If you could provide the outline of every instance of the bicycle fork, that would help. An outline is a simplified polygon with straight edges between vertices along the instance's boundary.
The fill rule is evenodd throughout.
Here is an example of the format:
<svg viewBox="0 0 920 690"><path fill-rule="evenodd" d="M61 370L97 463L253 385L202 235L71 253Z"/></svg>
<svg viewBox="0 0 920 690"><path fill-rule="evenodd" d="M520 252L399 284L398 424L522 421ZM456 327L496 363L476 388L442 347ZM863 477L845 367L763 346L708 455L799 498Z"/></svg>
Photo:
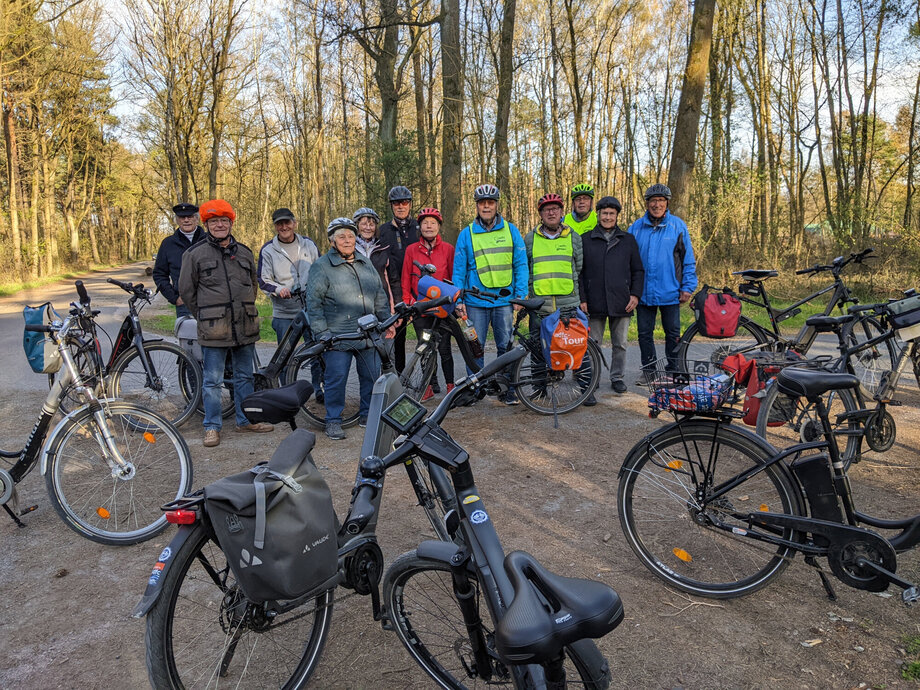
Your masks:
<svg viewBox="0 0 920 690"><path fill-rule="evenodd" d="M476 599L477 592L468 576L468 566L470 557L466 549L462 549L453 556L450 562L453 584L453 590L460 608L467 631L471 646L473 662L471 668L461 656L459 658L469 677L477 677L489 681L492 676L492 661L489 654Z"/></svg>
<svg viewBox="0 0 920 690"><path fill-rule="evenodd" d="M88 404L96 424L93 434L106 462L110 465L112 477L116 479L129 480L135 476L136 468L133 463L126 460L121 453L110 428L103 407L99 401L93 400Z"/></svg>

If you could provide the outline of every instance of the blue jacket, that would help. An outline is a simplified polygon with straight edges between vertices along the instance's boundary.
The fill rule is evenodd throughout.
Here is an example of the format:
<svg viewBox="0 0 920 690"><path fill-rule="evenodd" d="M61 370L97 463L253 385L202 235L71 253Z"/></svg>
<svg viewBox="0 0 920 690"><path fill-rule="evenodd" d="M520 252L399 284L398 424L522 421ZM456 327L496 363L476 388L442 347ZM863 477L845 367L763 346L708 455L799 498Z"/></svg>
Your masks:
<svg viewBox="0 0 920 690"><path fill-rule="evenodd" d="M642 263L645 270L645 281L640 303L651 306L678 304L680 292L693 293L697 286L696 265L694 253L686 224L679 218L666 211L665 215L656 227L647 213L635 221L629 228L628 232L634 236L637 242Z"/></svg>
<svg viewBox="0 0 920 690"><path fill-rule="evenodd" d="M497 298L493 301L481 299L471 295L464 296L463 300L465 304L476 307L492 307L509 306L511 297L523 299L528 295L529 272L525 244L517 227L498 216L492 230L486 231L476 220L461 230L456 244L452 282L459 288L473 287L496 294L500 288L486 288L481 281L477 271L473 249L471 232L480 233L510 230L513 244L512 255L512 284L506 287L511 288L511 295Z"/></svg>
<svg viewBox="0 0 920 690"><path fill-rule="evenodd" d="M199 225L195 230L192 240L188 240L178 228L170 235L163 239L157 253L152 277L157 288L170 304L175 304L179 296L178 285L182 262L182 257L185 251L205 238L205 231ZM183 306L178 306L176 315L187 314L189 310Z"/></svg>

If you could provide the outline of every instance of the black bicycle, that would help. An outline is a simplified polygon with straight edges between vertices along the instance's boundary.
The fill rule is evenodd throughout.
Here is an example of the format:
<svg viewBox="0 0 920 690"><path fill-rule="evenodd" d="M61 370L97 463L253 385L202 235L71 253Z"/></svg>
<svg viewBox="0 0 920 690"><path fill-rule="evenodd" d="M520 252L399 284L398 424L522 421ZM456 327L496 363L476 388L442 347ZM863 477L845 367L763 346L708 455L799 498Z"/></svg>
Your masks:
<svg viewBox="0 0 920 690"><path fill-rule="evenodd" d="M138 312L150 302L154 294L142 284L132 284L108 278L107 282L117 286L129 294L128 311L114 340L94 320L100 311L90 309L90 299L81 281L76 283L82 304L86 307L76 318L71 339L71 352L84 384L93 387L98 395L107 395L140 405L159 413L178 427L189 420L199 406L202 387L202 371L199 362L180 346L162 339L145 337ZM66 413L83 403L71 386L66 392L60 408ZM112 346L108 361L103 360L99 331L105 334ZM53 386L59 374L48 374L49 387Z"/></svg>

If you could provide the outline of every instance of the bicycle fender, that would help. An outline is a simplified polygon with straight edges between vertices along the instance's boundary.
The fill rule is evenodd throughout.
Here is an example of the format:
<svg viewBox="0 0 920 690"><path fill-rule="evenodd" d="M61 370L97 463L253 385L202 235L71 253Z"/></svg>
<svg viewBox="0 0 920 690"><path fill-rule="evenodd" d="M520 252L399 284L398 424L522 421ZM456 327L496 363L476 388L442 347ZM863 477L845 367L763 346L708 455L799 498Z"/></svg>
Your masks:
<svg viewBox="0 0 920 690"><path fill-rule="evenodd" d="M451 565L452 558L460 551L460 547L456 543L436 540L427 540L420 543L416 550L417 555L421 558L446 564Z"/></svg>
<svg viewBox="0 0 920 690"><path fill-rule="evenodd" d="M54 428L48 436L41 453L41 475L45 477L49 458L55 456L58 450L59 437L62 430L70 421L89 407L88 403L73 410L64 416ZM118 398L100 398L99 401L102 405L108 402L118 402Z"/></svg>
<svg viewBox="0 0 920 690"><path fill-rule="evenodd" d="M176 534L167 546L161 551L150 575L145 592L130 616L137 619L145 616L156 602L162 590L162 585L174 561L174 557L182 546L194 532L197 525L180 525Z"/></svg>

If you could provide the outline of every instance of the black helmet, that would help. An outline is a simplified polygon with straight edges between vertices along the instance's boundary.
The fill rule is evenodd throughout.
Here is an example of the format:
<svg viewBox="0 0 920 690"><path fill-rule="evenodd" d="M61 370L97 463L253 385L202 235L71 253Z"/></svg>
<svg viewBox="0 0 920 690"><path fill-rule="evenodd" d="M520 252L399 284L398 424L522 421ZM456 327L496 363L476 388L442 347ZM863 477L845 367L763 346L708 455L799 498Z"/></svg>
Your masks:
<svg viewBox="0 0 920 690"><path fill-rule="evenodd" d="M655 196L661 196L670 201L672 195L670 190L665 184L652 184L646 191L644 197L646 201Z"/></svg>
<svg viewBox="0 0 920 690"><path fill-rule="evenodd" d="M327 227L327 236L331 239L335 232L339 229L349 229L357 236L357 228L355 224L351 219L344 217L338 217L330 222Z"/></svg>
<svg viewBox="0 0 920 690"><path fill-rule="evenodd" d="M397 201L412 201L412 193L407 187L400 185L392 188L388 194L388 200L391 204Z"/></svg>
<svg viewBox="0 0 920 690"><path fill-rule="evenodd" d="M497 186L490 184L483 184L475 188L474 193L474 199L476 202L489 199L498 201L500 197L500 192Z"/></svg>
<svg viewBox="0 0 920 690"><path fill-rule="evenodd" d="M619 200L612 196L604 196L596 203L596 210L599 211L606 208L613 208L619 212L622 211L622 206Z"/></svg>

